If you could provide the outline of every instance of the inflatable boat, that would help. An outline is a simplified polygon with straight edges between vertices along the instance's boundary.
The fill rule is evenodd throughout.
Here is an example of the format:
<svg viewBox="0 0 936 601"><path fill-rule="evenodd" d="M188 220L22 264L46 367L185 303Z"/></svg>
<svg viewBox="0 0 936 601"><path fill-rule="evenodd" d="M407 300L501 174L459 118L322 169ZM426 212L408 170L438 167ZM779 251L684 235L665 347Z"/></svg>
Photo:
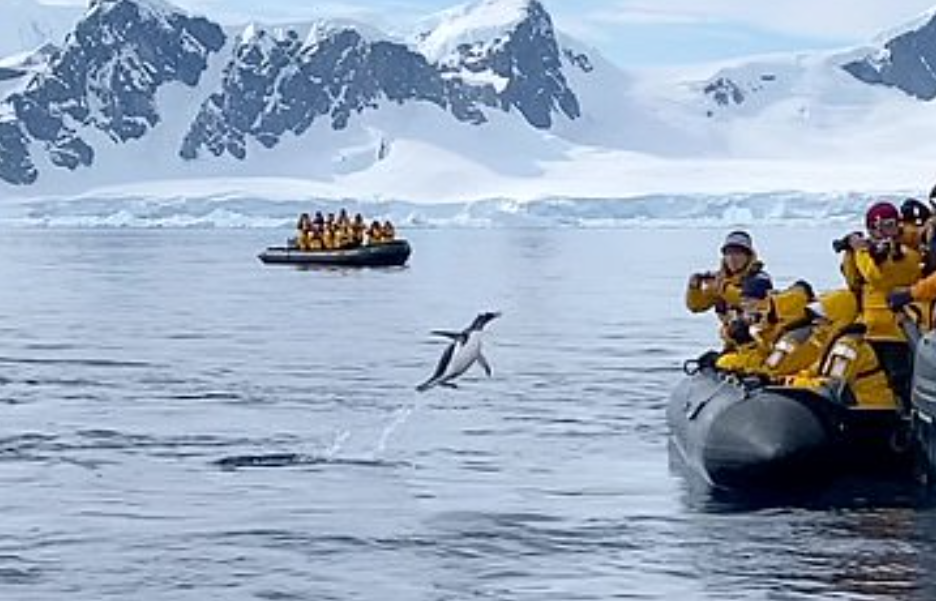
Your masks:
<svg viewBox="0 0 936 601"><path fill-rule="evenodd" d="M407 240L396 240L372 245L366 245L348 249L304 251L291 247L271 247L260 253L257 257L265 264L276 264L306 266L363 267L377 267L400 266L405 264L411 253L411 248Z"/></svg>
<svg viewBox="0 0 936 601"><path fill-rule="evenodd" d="M914 358L914 371L911 397L914 435L915 440L927 479L931 481L936 480L936 333L932 332L921 338L916 346Z"/></svg>
<svg viewBox="0 0 936 601"><path fill-rule="evenodd" d="M724 489L769 489L784 490L828 482L840 475L877 471L890 472L910 465L912 453L908 450L908 425L895 410L861 410L850 407L835 395L741 380L706 367L691 371L672 393L667 407L667 418L675 448L688 468L699 475L711 486Z"/></svg>

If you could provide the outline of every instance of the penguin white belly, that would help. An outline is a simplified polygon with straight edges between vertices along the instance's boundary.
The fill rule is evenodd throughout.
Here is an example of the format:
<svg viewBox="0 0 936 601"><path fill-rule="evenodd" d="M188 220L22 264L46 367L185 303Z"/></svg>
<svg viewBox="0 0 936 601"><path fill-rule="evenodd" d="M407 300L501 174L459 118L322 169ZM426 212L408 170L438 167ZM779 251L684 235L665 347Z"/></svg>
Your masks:
<svg viewBox="0 0 936 601"><path fill-rule="evenodd" d="M451 379L459 376L466 372L477 359L480 353L481 341L480 334L472 332L468 337L464 345L457 345L443 379Z"/></svg>

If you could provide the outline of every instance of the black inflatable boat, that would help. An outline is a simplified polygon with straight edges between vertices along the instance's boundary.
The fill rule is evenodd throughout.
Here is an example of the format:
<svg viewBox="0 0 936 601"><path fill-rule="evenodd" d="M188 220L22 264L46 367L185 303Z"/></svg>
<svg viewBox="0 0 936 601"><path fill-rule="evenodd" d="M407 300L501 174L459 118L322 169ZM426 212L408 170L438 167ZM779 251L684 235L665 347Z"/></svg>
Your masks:
<svg viewBox="0 0 936 601"><path fill-rule="evenodd" d="M921 338L916 346L914 360L914 371L912 391L912 409L915 441L920 451L919 455L926 473L930 481L936 480L936 332L931 332Z"/></svg>
<svg viewBox="0 0 936 601"><path fill-rule="evenodd" d="M355 248L336 250L327 250L305 251L287 247L271 247L260 253L257 257L265 264L278 264L304 266L365 267L377 267L400 266L406 263L411 253L411 248L407 240L396 240L377 244L360 246Z"/></svg>
<svg viewBox="0 0 936 601"><path fill-rule="evenodd" d="M912 455L907 449L907 425L896 411L852 409L833 396L805 390L743 382L709 368L702 368L687 376L671 394L667 414L674 446L687 466L714 487L728 489L787 489L825 483L840 475L870 472L887 473L909 467Z"/></svg>

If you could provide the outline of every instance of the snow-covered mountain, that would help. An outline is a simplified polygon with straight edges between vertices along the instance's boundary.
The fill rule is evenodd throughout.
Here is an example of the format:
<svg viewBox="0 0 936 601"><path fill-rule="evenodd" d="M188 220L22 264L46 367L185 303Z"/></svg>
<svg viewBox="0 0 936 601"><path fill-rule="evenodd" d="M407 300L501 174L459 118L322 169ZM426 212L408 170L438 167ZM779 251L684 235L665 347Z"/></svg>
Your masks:
<svg viewBox="0 0 936 601"><path fill-rule="evenodd" d="M299 181L305 194L332 197L471 199L475 198L614 197L672 191L714 192L735 185L742 190L893 188L897 182L930 176L923 156L936 136L931 99L936 97L936 79L926 66L936 57L936 26L930 14L869 46L840 52L762 57L723 66L702 77L655 77L627 72L603 59L600 53L559 32L541 0L477 0L426 19L410 37L394 37L359 23L336 21L223 28L206 17L191 15L161 0L94 0L70 33L37 51L0 61L0 187L31 194L68 193L135 182L177 180L174 194L182 195L218 177L229 192L238 177L242 188L255 190L258 181ZM908 140L919 141L911 150L922 159L904 161L898 169L882 160L908 153ZM820 164L835 173L815 175Z"/></svg>
<svg viewBox="0 0 936 601"><path fill-rule="evenodd" d="M6 96L0 118L0 180L19 186L78 179L63 177L60 171L94 171L88 179L94 182L129 176L124 159L108 161L116 145L125 153L147 154L147 175L195 172L185 164L197 162L201 174L224 173L231 159L245 162L236 171L263 173L268 161L284 166L277 153L291 157L295 176L307 170L297 157L297 146L280 144L284 138L301 139L309 158L324 151L340 157L362 144L376 144L373 161L355 162L366 167L388 156L394 139L404 132L418 138L436 136L434 131L412 131L414 119L436 127L485 126L485 134L513 144L518 131L533 141L560 122L581 118L580 100L567 81L565 70L588 68L588 57L561 51L550 16L537 0L482 0L439 18L434 28L421 32L414 41L396 40L355 24L319 23L266 27L256 23L234 32L155 0L95 0L48 68L31 78L28 84ZM491 121L509 113L511 125L497 127ZM180 95L179 86L190 86L194 92ZM388 115L404 108L399 120ZM172 93L172 106L161 98Z"/></svg>
<svg viewBox="0 0 936 601"><path fill-rule="evenodd" d="M225 68L220 90L207 98L181 148L182 158L192 159L205 149L215 155L228 153L242 160L247 155L246 138L252 138L268 149L277 145L284 134L302 135L318 119L328 120L332 130L344 130L355 114L380 108L383 103L418 103L432 105L451 114L454 119L477 125L487 123L486 109L518 111L533 128L547 129L553 124L554 113L572 119L580 116L577 98L565 80L550 17L537 1L487 0L423 35L422 45L448 36L445 30L452 26L469 27L459 21L475 20L483 13L508 5L517 11L501 29L471 42L460 41L443 55L428 55L399 42L368 35L357 26L342 24L316 24L299 32L300 28L281 28L271 31L252 25L235 38L231 52L233 58Z"/></svg>

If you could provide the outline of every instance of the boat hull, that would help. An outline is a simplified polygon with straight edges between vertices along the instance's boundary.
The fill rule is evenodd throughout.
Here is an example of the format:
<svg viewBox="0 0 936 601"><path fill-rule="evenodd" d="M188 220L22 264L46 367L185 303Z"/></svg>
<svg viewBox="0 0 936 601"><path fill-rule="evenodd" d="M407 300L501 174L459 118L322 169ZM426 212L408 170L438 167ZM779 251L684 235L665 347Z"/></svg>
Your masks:
<svg viewBox="0 0 936 601"><path fill-rule="evenodd" d="M936 333L930 333L920 339L916 347L914 359L914 372L912 390L912 411L914 440L919 452L919 456L924 472L930 481L936 480Z"/></svg>
<svg viewBox="0 0 936 601"><path fill-rule="evenodd" d="M387 267L404 265L411 254L411 248L408 242L403 239L378 244L362 246L350 249L323 251L303 251L296 249L281 247L271 247L260 253L257 257L265 264L272 264L306 266L361 267Z"/></svg>
<svg viewBox="0 0 936 601"><path fill-rule="evenodd" d="M897 413L890 411L858 411L845 407L834 400L810 391L780 387L748 387L707 368L682 380L671 396L668 407L668 421L676 448L688 466L712 486L728 489L787 489L826 482L843 473L876 469L889 470L905 463L908 454L900 451L891 443L902 424Z"/></svg>

